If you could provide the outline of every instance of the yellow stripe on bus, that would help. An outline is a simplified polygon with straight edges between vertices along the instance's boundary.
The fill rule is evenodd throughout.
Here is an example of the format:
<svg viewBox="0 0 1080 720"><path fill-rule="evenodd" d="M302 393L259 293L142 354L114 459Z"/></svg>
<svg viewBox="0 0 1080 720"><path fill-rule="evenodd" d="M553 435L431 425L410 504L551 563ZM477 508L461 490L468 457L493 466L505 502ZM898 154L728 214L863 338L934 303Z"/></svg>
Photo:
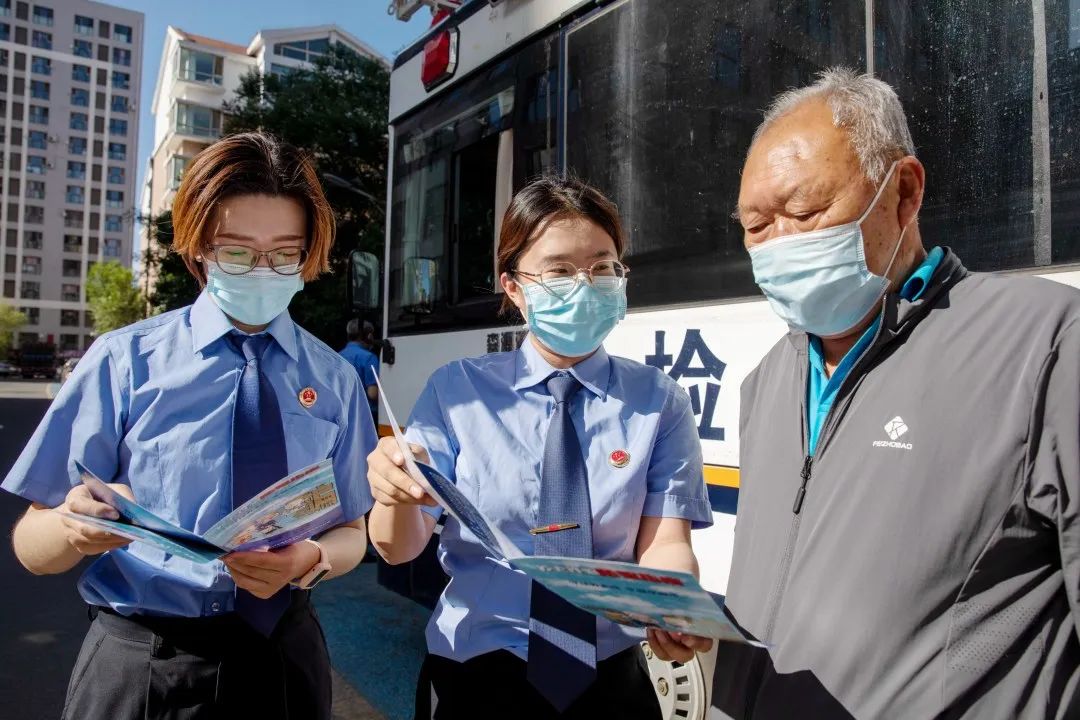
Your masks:
<svg viewBox="0 0 1080 720"><path fill-rule="evenodd" d="M739 474L739 469L735 467L711 465L705 465L704 470L705 479L707 484L738 489L740 485ZM377 429L379 437L385 437L392 436L393 432L391 426L384 424L380 424Z"/></svg>

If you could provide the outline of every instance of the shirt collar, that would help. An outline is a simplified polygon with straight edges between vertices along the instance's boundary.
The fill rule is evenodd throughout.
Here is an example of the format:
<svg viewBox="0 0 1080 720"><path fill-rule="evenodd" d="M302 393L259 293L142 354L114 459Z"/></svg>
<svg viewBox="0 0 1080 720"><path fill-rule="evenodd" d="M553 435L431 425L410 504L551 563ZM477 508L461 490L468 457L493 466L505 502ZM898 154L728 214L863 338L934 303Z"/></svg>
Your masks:
<svg viewBox="0 0 1080 720"><path fill-rule="evenodd" d="M512 389L521 390L535 386L545 381L551 376L559 371L544 360L536 348L530 336L527 336L517 351L516 376ZM582 385L599 398L605 399L610 377L610 359L602 345L591 355L568 369L569 373L577 379Z"/></svg>
<svg viewBox="0 0 1080 720"><path fill-rule="evenodd" d="M911 274L902 287L900 294L902 298L910 302L918 300L925 291L944 256L944 250L940 247L935 247L930 252L919 267Z"/></svg>
<svg viewBox="0 0 1080 720"><path fill-rule="evenodd" d="M190 311L190 322L192 330L193 349L197 354L217 340L235 329L227 316L204 290L196 300ZM298 352L295 325L286 309L270 323L266 331L289 356L294 361L298 360Z"/></svg>

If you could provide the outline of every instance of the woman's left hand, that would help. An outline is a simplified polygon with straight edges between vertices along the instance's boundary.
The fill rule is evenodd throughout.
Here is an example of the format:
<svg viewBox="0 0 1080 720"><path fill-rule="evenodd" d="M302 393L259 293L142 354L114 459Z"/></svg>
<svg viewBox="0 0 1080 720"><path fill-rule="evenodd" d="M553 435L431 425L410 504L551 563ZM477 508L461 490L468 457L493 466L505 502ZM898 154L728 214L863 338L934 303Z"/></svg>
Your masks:
<svg viewBox="0 0 1080 720"><path fill-rule="evenodd" d="M268 551L250 551L229 553L223 560L237 586L262 599L268 599L293 580L304 575L319 561L319 551L312 543L300 542L295 544Z"/></svg>
<svg viewBox="0 0 1080 720"><path fill-rule="evenodd" d="M655 655L661 660L685 663L690 662L698 652L707 652L713 647L713 639L686 634L669 632L649 627L647 631L647 639Z"/></svg>

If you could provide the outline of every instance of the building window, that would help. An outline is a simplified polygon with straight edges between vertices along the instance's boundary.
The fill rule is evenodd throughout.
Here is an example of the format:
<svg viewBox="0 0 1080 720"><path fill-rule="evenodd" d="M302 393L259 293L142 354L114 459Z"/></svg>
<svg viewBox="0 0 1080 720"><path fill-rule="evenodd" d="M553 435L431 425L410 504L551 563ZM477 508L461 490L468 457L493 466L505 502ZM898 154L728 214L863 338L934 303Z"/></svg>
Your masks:
<svg viewBox="0 0 1080 720"><path fill-rule="evenodd" d="M93 54L92 51L92 43L89 41L77 39L73 41L73 54L78 57L91 58Z"/></svg>
<svg viewBox="0 0 1080 720"><path fill-rule="evenodd" d="M40 308L34 307L23 307L19 309L27 318L28 324L32 325L36 325L40 323Z"/></svg>
<svg viewBox="0 0 1080 720"><path fill-rule="evenodd" d="M128 113L129 106L128 105L128 99L126 96L116 95L112 97L111 104L111 108L112 112L123 113Z"/></svg>
<svg viewBox="0 0 1080 720"><path fill-rule="evenodd" d="M113 184L123 184L125 181L125 170L121 167L108 167L108 183Z"/></svg>
<svg viewBox="0 0 1080 720"><path fill-rule="evenodd" d="M49 121L49 109L43 106L31 105L29 109L29 121L30 123L47 125Z"/></svg>
<svg viewBox="0 0 1080 720"><path fill-rule="evenodd" d="M79 334L61 334L60 336L59 349L63 352L77 352L79 348Z"/></svg>
<svg viewBox="0 0 1080 720"><path fill-rule="evenodd" d="M106 194L107 207L114 209L122 209L124 206L124 195L122 191L108 190Z"/></svg>
<svg viewBox="0 0 1080 720"><path fill-rule="evenodd" d="M68 151L70 155L85 156L87 151L87 142L86 138L78 137L69 137ZM68 166L69 168L73 165L69 162ZM82 163L77 163L85 167Z"/></svg>
<svg viewBox="0 0 1080 720"><path fill-rule="evenodd" d="M128 124L126 120L110 119L109 129L110 135L125 136L127 133L127 128Z"/></svg>
<svg viewBox="0 0 1080 720"><path fill-rule="evenodd" d="M131 27L129 26L119 24L115 24L113 30L114 36L129 44L133 43L133 32Z"/></svg>
<svg viewBox="0 0 1080 720"><path fill-rule="evenodd" d="M34 281L23 281L21 284L21 296L26 299L40 299L40 282Z"/></svg>
<svg viewBox="0 0 1080 720"><path fill-rule="evenodd" d="M92 36L94 31L94 21L92 18L76 15L74 21L74 32L78 35Z"/></svg>
<svg viewBox="0 0 1080 720"><path fill-rule="evenodd" d="M72 78L74 81L90 83L91 79L91 68L88 66L77 64L72 65Z"/></svg>
<svg viewBox="0 0 1080 720"><path fill-rule="evenodd" d="M61 310L61 318L60 322L61 326L71 327L74 326L79 326L79 311L75 310Z"/></svg>
<svg viewBox="0 0 1080 720"><path fill-rule="evenodd" d="M85 180L86 176L86 163L83 162L69 161L67 165L67 177L70 179L81 180Z"/></svg>
<svg viewBox="0 0 1080 720"><path fill-rule="evenodd" d="M121 242L119 239L105 238L103 253L105 257L114 258L119 258L121 254Z"/></svg>
<svg viewBox="0 0 1080 720"><path fill-rule="evenodd" d="M48 136L45 131L31 130L28 134L28 146L33 149L47 149Z"/></svg>
<svg viewBox="0 0 1080 720"><path fill-rule="evenodd" d="M46 185L44 181L34 180L28 180L26 188L25 197L28 199L45 199Z"/></svg>
<svg viewBox="0 0 1080 720"><path fill-rule="evenodd" d="M7 23L0 23L0 40L6 41L10 41L10 25Z"/></svg>
<svg viewBox="0 0 1080 720"><path fill-rule="evenodd" d="M28 275L40 275L41 273L42 262L40 257L30 256L24 255L22 259L22 273Z"/></svg>
<svg viewBox="0 0 1080 720"><path fill-rule="evenodd" d="M0 16L10 16L12 13L11 0L0 0Z"/></svg>
<svg viewBox="0 0 1080 720"><path fill-rule="evenodd" d="M71 93L71 104L80 107L89 107L90 101L90 93L88 89L82 88L72 88Z"/></svg>
<svg viewBox="0 0 1080 720"><path fill-rule="evenodd" d="M43 243L43 233L40 231L28 231L24 233L24 249L34 250L38 250L42 249Z"/></svg>
<svg viewBox="0 0 1080 720"><path fill-rule="evenodd" d="M320 39L305 40L274 44L274 54L279 56L307 62L312 62L326 53L329 48L329 38L318 38Z"/></svg>
<svg viewBox="0 0 1080 720"><path fill-rule="evenodd" d="M108 148L108 156L110 160L126 161L126 145L123 143L118 143L110 142Z"/></svg>
<svg viewBox="0 0 1080 720"><path fill-rule="evenodd" d="M49 100L50 96L50 83L43 81L31 80L31 94L32 98L42 100Z"/></svg>
<svg viewBox="0 0 1080 720"><path fill-rule="evenodd" d="M178 76L180 80L217 85L222 85L223 64L224 59L220 56L204 52L192 50L187 48L179 48Z"/></svg>
<svg viewBox="0 0 1080 720"><path fill-rule="evenodd" d="M282 65L275 63L271 63L271 74L279 77L283 77L293 72L295 68Z"/></svg>
<svg viewBox="0 0 1080 720"><path fill-rule="evenodd" d="M177 102L174 110L175 124L175 131L180 134L190 135L202 138L216 138L220 136L221 128L221 112L212 109L183 102Z"/></svg>
<svg viewBox="0 0 1080 720"><path fill-rule="evenodd" d="M80 289L78 284L62 284L62 300L78 302L80 299Z"/></svg>
<svg viewBox="0 0 1080 720"><path fill-rule="evenodd" d="M66 259L62 261L62 273L64 277L80 277L81 273L81 260L70 260Z"/></svg>
<svg viewBox="0 0 1080 720"><path fill-rule="evenodd" d="M108 232L122 232L123 228L122 223L122 218L120 215L110 214L105 215L105 230Z"/></svg>
<svg viewBox="0 0 1080 720"><path fill-rule="evenodd" d="M84 215L83 211L68 210L64 210L64 226L68 228L77 229L83 228L84 224Z"/></svg>
<svg viewBox="0 0 1080 720"><path fill-rule="evenodd" d="M41 74L46 76L51 75L51 59L37 56L33 56L31 67L33 73Z"/></svg>
<svg viewBox="0 0 1080 720"><path fill-rule="evenodd" d="M34 24L51 27L54 23L54 11L50 8L35 5L32 18Z"/></svg>
<svg viewBox="0 0 1080 720"><path fill-rule="evenodd" d="M112 56L113 64L123 66L130 66L131 64L132 55L131 50L120 48L113 48Z"/></svg>
<svg viewBox="0 0 1080 720"><path fill-rule="evenodd" d="M44 207L27 205L24 208L24 220L26 223L37 224L42 224L44 221Z"/></svg>
<svg viewBox="0 0 1080 720"><path fill-rule="evenodd" d="M78 235L64 235L63 240L63 250L66 252L81 252L82 248L82 237Z"/></svg>
<svg viewBox="0 0 1080 720"><path fill-rule="evenodd" d="M80 130L84 131L88 130L88 115L85 113L72 112L70 116L69 128L75 130Z"/></svg>
<svg viewBox="0 0 1080 720"><path fill-rule="evenodd" d="M113 71L112 76L112 85L114 89L130 89L130 74L128 73L117 71Z"/></svg>
<svg viewBox="0 0 1080 720"><path fill-rule="evenodd" d="M170 167L169 174L170 182L169 189L178 189L181 183L183 174L186 169L191 162L191 158L182 156L173 156L170 160Z"/></svg>
<svg viewBox="0 0 1080 720"><path fill-rule="evenodd" d="M82 204L85 198L83 186L74 186L68 185L66 193L66 202L73 204Z"/></svg>
<svg viewBox="0 0 1080 720"><path fill-rule="evenodd" d="M29 155L27 158L27 163L26 170L28 173L41 175L45 174L47 167L47 162L44 156Z"/></svg>
<svg viewBox="0 0 1080 720"><path fill-rule="evenodd" d="M33 47L41 49L51 50L53 46L53 41L52 34L47 32L34 30L32 34L32 43Z"/></svg>

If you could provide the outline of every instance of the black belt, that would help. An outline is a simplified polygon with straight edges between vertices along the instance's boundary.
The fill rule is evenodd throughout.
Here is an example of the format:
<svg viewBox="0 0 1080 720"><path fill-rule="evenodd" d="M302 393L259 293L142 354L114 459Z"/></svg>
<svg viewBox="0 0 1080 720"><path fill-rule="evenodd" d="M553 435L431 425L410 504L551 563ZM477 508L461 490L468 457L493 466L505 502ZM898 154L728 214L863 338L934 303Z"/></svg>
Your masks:
<svg viewBox="0 0 1080 720"><path fill-rule="evenodd" d="M232 612L212 616L194 617L160 616L143 614L123 615L108 607L90 606L89 615L110 635L131 641L159 646L163 643L202 655L212 653L241 639L259 639L265 642L265 638L248 625L240 616ZM290 605L279 622L278 630L289 625L294 618L310 606L310 590L293 590L290 595Z"/></svg>

